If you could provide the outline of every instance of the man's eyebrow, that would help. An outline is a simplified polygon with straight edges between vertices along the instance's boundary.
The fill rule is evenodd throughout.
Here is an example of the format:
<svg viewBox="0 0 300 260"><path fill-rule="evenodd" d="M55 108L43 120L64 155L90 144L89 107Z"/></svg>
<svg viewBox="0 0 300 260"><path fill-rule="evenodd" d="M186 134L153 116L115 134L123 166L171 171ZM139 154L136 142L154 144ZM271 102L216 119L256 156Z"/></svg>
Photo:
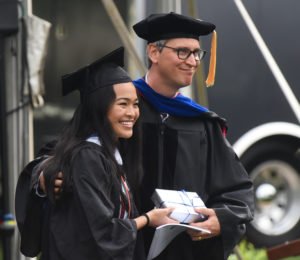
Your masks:
<svg viewBox="0 0 300 260"><path fill-rule="evenodd" d="M191 49L187 47L182 47L178 46L180 47L176 47L176 49L186 49L194 51L196 50L200 50L202 48L198 47L194 48L196 49Z"/></svg>

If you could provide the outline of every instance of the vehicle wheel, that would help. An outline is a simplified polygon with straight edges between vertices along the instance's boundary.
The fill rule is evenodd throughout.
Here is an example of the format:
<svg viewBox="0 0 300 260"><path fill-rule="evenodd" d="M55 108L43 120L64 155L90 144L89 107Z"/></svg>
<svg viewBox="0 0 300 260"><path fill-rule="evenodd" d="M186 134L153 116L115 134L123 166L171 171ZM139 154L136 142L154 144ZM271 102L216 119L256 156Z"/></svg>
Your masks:
<svg viewBox="0 0 300 260"><path fill-rule="evenodd" d="M240 158L254 183L255 207L255 211L254 220L247 226L247 237L250 242L259 247L269 247L283 243L300 237L300 163L295 154L297 147L289 147L287 143L284 144L271 142L265 142L257 145L252 148Z"/></svg>

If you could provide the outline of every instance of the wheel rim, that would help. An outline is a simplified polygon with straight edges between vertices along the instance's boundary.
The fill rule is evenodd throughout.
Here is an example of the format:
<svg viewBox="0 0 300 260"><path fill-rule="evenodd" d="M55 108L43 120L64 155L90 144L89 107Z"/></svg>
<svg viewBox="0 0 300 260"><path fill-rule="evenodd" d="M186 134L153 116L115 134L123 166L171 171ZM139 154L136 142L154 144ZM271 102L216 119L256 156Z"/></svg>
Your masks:
<svg viewBox="0 0 300 260"><path fill-rule="evenodd" d="M300 216L299 212L300 202L300 193L299 189L300 185L300 178L297 171L290 165L285 162L277 160L262 162L249 173L253 181L255 198L255 211L254 220L250 223L257 230L263 234L277 236L285 233L292 229L298 222Z"/></svg>

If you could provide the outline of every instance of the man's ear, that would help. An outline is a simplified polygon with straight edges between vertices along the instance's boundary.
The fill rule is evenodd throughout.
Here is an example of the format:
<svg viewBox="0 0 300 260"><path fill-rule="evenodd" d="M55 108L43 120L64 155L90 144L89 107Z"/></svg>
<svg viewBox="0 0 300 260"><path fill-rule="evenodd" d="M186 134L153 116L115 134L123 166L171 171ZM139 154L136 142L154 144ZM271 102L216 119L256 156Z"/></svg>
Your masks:
<svg viewBox="0 0 300 260"><path fill-rule="evenodd" d="M149 58L153 64L156 64L158 62L158 58L160 53L158 47L156 45L152 44L148 44L147 49Z"/></svg>

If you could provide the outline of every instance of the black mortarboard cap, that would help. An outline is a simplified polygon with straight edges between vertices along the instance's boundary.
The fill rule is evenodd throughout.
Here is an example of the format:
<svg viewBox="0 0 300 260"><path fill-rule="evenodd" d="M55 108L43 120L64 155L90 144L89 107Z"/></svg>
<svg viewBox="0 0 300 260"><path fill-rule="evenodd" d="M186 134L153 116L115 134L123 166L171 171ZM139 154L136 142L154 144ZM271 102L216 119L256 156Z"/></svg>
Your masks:
<svg viewBox="0 0 300 260"><path fill-rule="evenodd" d="M211 50L210 62L209 67L209 72L206 81L206 86L210 86L214 85L215 78L216 64L217 35L215 30L216 26L214 24L198 19L196 19L186 16L172 12L168 13L158 14L153 14L149 16L143 20L133 26L133 28L137 35L143 39L147 40L149 44L160 40L166 40L176 38L192 38L198 40L201 35L206 35L212 33Z"/></svg>
<svg viewBox="0 0 300 260"><path fill-rule="evenodd" d="M208 34L214 31L215 25L211 23L172 12L168 13L160 14L153 14L144 19L133 26L134 30L138 36L146 40L150 43L155 41L168 39L175 38L190 38L199 39L199 36Z"/></svg>
<svg viewBox="0 0 300 260"><path fill-rule="evenodd" d="M86 95L100 88L116 84L121 83L131 82L131 79L127 73L122 67L124 66L124 48L120 47L94 62L72 73L62 76L62 85L63 95L66 95L72 91L79 90L81 95L81 99Z"/></svg>

